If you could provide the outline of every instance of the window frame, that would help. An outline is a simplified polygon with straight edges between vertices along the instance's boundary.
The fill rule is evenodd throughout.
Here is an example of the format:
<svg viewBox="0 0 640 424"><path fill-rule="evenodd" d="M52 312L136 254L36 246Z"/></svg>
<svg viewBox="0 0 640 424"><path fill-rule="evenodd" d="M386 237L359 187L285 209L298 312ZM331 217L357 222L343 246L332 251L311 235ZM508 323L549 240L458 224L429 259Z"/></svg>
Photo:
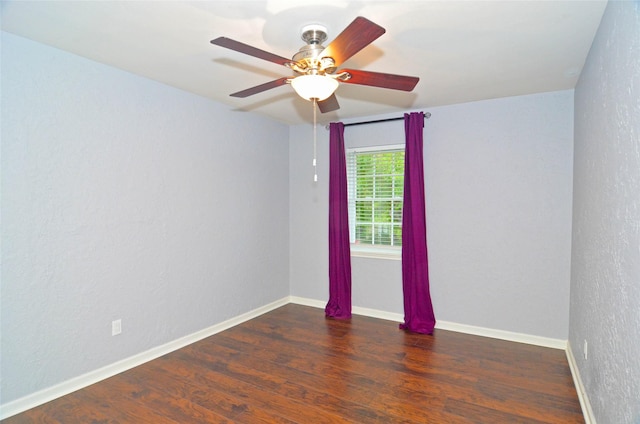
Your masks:
<svg viewBox="0 0 640 424"><path fill-rule="evenodd" d="M349 225L351 256L354 257L375 258L397 260L401 260L401 246L392 246L365 244L354 243L356 230L355 225L356 220L355 211L355 195L356 189L355 182L356 178L355 155L362 153L381 153L399 151L405 152L405 144L391 144L387 145L347 148L346 150L348 197Z"/></svg>

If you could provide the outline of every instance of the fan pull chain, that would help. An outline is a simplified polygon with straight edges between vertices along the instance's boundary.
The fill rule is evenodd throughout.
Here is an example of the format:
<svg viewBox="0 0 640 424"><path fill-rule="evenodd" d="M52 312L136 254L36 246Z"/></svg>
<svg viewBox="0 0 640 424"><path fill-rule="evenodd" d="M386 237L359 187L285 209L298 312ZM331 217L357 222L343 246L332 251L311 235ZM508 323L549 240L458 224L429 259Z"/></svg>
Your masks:
<svg viewBox="0 0 640 424"><path fill-rule="evenodd" d="M314 182L318 182L317 169L317 160L316 162L317 154L317 99L313 97L313 104L312 102L313 110L313 120L314 124L313 139L313 156L314 178Z"/></svg>

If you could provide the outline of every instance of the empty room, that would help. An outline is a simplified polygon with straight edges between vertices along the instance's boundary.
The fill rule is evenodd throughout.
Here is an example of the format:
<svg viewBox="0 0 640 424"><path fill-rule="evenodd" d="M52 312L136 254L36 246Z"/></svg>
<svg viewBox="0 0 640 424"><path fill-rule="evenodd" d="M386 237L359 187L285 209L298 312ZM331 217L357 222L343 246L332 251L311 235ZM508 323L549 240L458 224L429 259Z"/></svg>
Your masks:
<svg viewBox="0 0 640 424"><path fill-rule="evenodd" d="M10 423L560 423L639 424L640 418L640 2L636 1L57 1L1 1L0 274L0 421Z"/></svg>

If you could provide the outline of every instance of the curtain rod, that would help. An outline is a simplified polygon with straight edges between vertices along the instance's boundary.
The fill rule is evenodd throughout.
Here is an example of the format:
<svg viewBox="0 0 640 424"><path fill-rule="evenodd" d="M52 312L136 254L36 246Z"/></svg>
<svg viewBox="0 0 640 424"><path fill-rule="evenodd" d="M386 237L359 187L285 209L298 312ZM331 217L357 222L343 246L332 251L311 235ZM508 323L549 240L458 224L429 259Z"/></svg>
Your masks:
<svg viewBox="0 0 640 424"><path fill-rule="evenodd" d="M391 118L376 120L357 122L344 124L344 127L360 125L375 123L387 122L391 121L404 120L404 117L399 117L395 118ZM431 116L431 112L425 112L424 114L424 118L428 120ZM330 128L328 124L324 128L328 130Z"/></svg>

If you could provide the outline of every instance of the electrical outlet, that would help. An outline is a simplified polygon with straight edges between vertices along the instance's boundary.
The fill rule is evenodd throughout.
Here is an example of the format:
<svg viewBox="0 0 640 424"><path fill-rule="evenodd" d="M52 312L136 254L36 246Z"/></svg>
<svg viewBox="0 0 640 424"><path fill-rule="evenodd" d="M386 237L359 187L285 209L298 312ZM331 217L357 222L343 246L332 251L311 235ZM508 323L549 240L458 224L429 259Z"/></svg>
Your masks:
<svg viewBox="0 0 640 424"><path fill-rule="evenodd" d="M116 320L112 321L112 336L114 336L119 334L122 332L122 328L121 319Z"/></svg>
<svg viewBox="0 0 640 424"><path fill-rule="evenodd" d="M587 360L588 358L588 344L586 338L584 341L584 345L583 349L584 359Z"/></svg>

